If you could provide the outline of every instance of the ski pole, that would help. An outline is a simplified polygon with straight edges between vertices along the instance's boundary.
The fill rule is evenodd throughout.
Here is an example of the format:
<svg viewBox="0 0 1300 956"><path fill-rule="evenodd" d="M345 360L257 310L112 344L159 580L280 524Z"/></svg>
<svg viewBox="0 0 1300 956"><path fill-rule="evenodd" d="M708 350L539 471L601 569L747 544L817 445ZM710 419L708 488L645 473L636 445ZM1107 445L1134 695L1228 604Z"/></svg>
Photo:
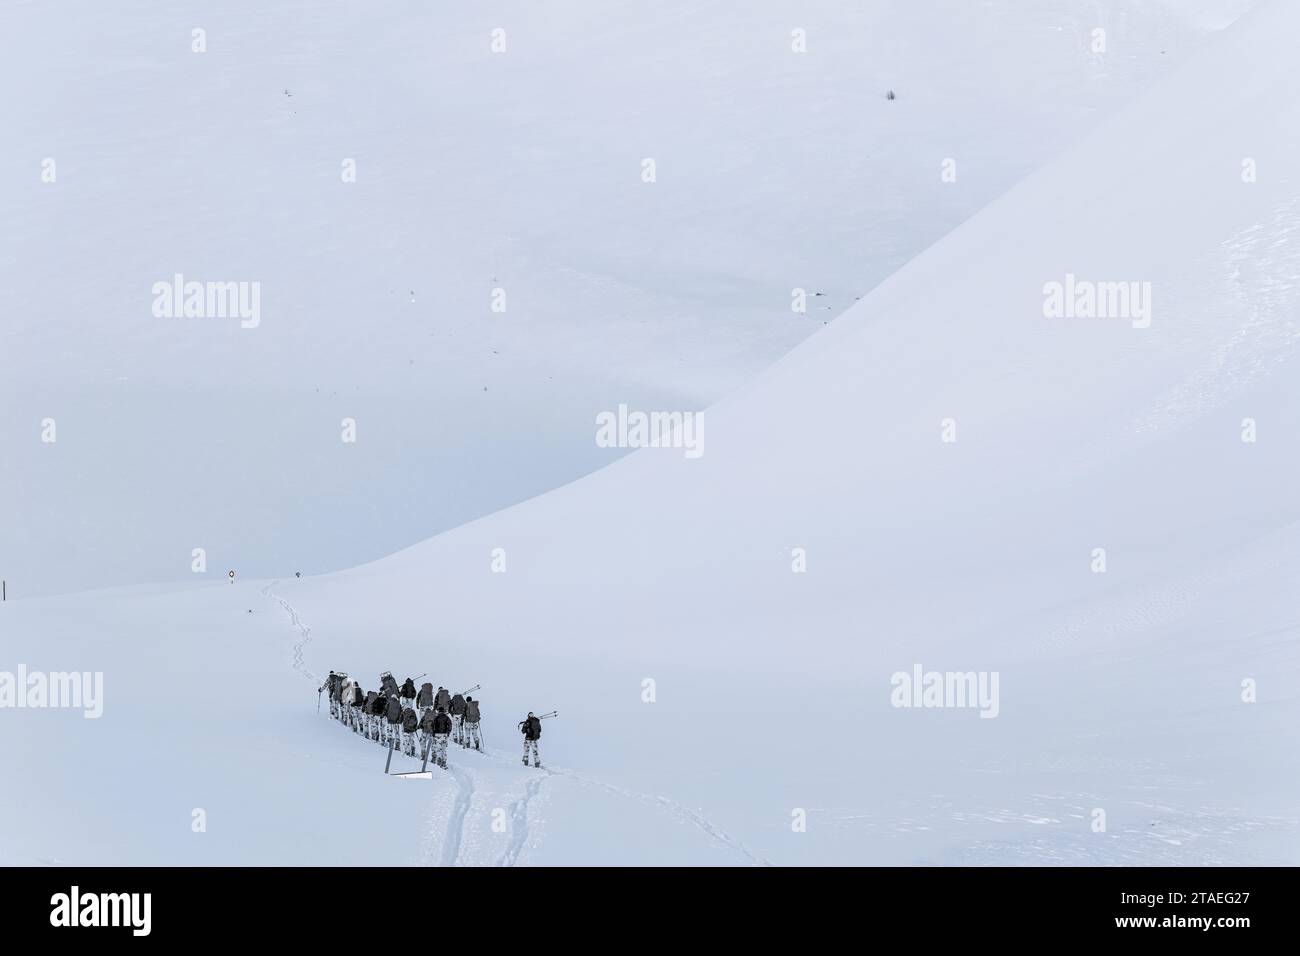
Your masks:
<svg viewBox="0 0 1300 956"><path fill-rule="evenodd" d="M481 684L477 684L472 687L460 693L463 697L475 691L481 689Z"/></svg>
<svg viewBox="0 0 1300 956"><path fill-rule="evenodd" d="M553 717L558 716L558 711L554 711L538 716L539 720L543 719L547 719Z"/></svg>

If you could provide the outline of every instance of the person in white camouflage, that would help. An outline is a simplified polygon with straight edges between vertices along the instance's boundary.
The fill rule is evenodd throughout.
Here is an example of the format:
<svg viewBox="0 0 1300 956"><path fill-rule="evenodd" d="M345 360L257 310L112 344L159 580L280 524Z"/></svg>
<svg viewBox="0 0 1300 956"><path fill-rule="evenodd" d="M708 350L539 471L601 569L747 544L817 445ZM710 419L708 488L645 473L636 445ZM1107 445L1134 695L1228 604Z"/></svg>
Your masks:
<svg viewBox="0 0 1300 956"><path fill-rule="evenodd" d="M412 707L405 707L402 711L401 736L401 749L404 754L412 757L416 756L416 734L419 724L419 718L415 711Z"/></svg>
<svg viewBox="0 0 1300 956"><path fill-rule="evenodd" d="M541 721L530 711L525 720L520 722L519 727L524 736L523 765L528 766L529 751L531 750L535 767L541 768L538 744L541 732Z"/></svg>
<svg viewBox="0 0 1300 956"><path fill-rule="evenodd" d="M435 712L431 706L424 710L420 719L419 730L421 753L426 759L433 756L434 750L433 732L435 716Z"/></svg>
<svg viewBox="0 0 1300 956"><path fill-rule="evenodd" d="M472 696L468 696L465 703L464 724L464 732L465 746L472 747L477 750L482 750L482 740L480 730L480 714L479 703Z"/></svg>
<svg viewBox="0 0 1300 956"><path fill-rule="evenodd" d="M348 710L348 724L355 733L361 733L365 702L365 694L358 682L353 685L353 693Z"/></svg>
<svg viewBox="0 0 1300 956"><path fill-rule="evenodd" d="M330 671L326 681L322 685L318 692L323 691L327 691L329 699L329 712L331 717L336 718L339 716L338 702L338 695L341 682L339 677L334 671Z"/></svg>
<svg viewBox="0 0 1300 956"><path fill-rule="evenodd" d="M338 719L346 724L350 715L350 708L353 698L353 688L357 681L345 675L338 675L340 685L338 695Z"/></svg>
<svg viewBox="0 0 1300 956"><path fill-rule="evenodd" d="M448 741L452 728L451 718L445 713L445 708L439 707L432 723L434 751L434 758L437 765L444 769L447 769L447 759Z"/></svg>
<svg viewBox="0 0 1300 956"><path fill-rule="evenodd" d="M386 726L384 744L392 743L395 747L400 744L399 740L403 709L399 697L390 695L386 706L385 721Z"/></svg>
<svg viewBox="0 0 1300 956"><path fill-rule="evenodd" d="M453 742L464 746L463 723L466 701L460 692L452 696L448 709L453 725L452 738Z"/></svg>

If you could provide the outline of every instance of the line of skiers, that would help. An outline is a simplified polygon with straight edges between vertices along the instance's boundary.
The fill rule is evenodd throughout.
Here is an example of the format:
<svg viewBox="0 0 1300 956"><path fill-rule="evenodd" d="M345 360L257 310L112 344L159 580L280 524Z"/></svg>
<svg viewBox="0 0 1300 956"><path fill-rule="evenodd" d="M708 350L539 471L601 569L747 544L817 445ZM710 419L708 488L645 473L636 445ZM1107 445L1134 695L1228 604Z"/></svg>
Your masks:
<svg viewBox="0 0 1300 956"><path fill-rule="evenodd" d="M387 744L413 757L428 753L439 767L447 768L448 740L465 747L483 751L480 704L468 692L452 694L442 685L435 691L428 681L417 691L410 677L399 687L389 671L381 675L381 690L367 692L345 673L332 672L317 693L329 689L331 716L370 739ZM538 716L531 712L517 726L523 736L523 764L528 767L530 750L534 767L541 768L538 742L542 732L541 720L555 712Z"/></svg>
<svg viewBox="0 0 1300 956"><path fill-rule="evenodd" d="M367 692L345 673L331 672L317 693L328 690L331 716L365 737L414 757L426 754L440 767L447 768L448 741L467 748L483 750L480 703L467 693L452 694L442 685L435 690L428 681L417 690L409 676L400 687L388 671L381 675L381 690Z"/></svg>

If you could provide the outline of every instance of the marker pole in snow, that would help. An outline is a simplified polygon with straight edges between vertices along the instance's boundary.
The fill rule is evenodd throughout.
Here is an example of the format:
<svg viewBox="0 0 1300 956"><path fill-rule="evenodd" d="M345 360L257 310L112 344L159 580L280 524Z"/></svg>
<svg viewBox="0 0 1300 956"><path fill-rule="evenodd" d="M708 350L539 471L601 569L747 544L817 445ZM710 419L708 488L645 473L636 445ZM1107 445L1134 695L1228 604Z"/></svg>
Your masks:
<svg viewBox="0 0 1300 956"><path fill-rule="evenodd" d="M388 753L384 772L387 776L390 767L394 744L394 739L390 737Z"/></svg>
<svg viewBox="0 0 1300 956"><path fill-rule="evenodd" d="M422 750L422 764L421 773L427 772L427 767L430 744L430 739L427 735Z"/></svg>

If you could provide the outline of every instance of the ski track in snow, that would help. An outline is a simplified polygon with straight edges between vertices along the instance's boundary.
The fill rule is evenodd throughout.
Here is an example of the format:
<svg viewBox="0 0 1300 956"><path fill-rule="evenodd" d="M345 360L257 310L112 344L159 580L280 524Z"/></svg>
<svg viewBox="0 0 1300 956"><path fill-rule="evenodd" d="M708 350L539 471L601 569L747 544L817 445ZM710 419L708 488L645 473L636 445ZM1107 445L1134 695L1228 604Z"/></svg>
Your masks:
<svg viewBox="0 0 1300 956"><path fill-rule="evenodd" d="M318 684L317 678L305 665L304 654L306 646L311 641L311 628L303 622L296 608L285 599L273 593L271 589L279 583L278 578L262 589L261 593L266 597L278 603L289 615L292 625L298 629L301 638L293 647L292 667L314 684Z"/></svg>
<svg viewBox="0 0 1300 956"><path fill-rule="evenodd" d="M538 794L544 781L551 775L567 777L580 783L653 806L697 828L715 842L741 855L755 866L773 866L771 862L755 852L697 811L667 797L630 790L567 769L542 766L540 778L535 772L518 776L512 783L526 779L523 796L509 804L510 826L509 843L496 865L512 867L516 864L529 836L528 813L530 803ZM462 866L460 860L465 828L476 789L470 772L450 765L448 771L457 784L457 792L449 813L441 850L441 866ZM304 663L305 646L311 641L311 628L303 622L296 608L288 601L271 591L280 582L277 578L262 589L261 593L284 609L302 638L293 647L292 667L315 685L317 680ZM485 749L482 755L508 766L509 760ZM432 853L426 841L423 857L428 860Z"/></svg>
<svg viewBox="0 0 1300 956"><path fill-rule="evenodd" d="M544 776L527 785L524 797L511 805L512 844L518 841L518 847L508 847L500 865L512 865L527 836L527 810L529 801L538 794L542 782L549 776L567 777L583 784L603 789L619 796L647 804L697 828L713 840L747 859L752 865L767 866L774 865L699 812L664 796L639 792L611 784L567 769L542 766L541 770ZM507 765L512 761L495 753L484 751L490 758ZM516 826L516 821L522 822L522 832L520 826Z"/></svg>
<svg viewBox="0 0 1300 956"><path fill-rule="evenodd" d="M526 783L524 795L510 805L510 830L508 844L497 865L510 868L516 864L529 836L528 821L528 813L530 802L538 794L546 776L535 776Z"/></svg>
<svg viewBox="0 0 1300 956"><path fill-rule="evenodd" d="M452 767L449 761L448 771L457 784L457 791L453 805L448 817L446 833L443 843L441 865L450 867L458 865L464 838L464 831L475 788L470 775L461 769Z"/></svg>
<svg viewBox="0 0 1300 956"><path fill-rule="evenodd" d="M442 841L441 866L459 866L461 846L464 842L465 820L468 816L474 793L473 777L457 767L448 765L448 772L456 783L456 796L447 815L446 831ZM280 582L278 578L261 590L263 596L275 602L288 614L290 622L298 631L300 639L294 646L293 668L316 685L316 675L309 670L304 658L305 651L312 638L312 628L305 623L295 606L271 590ZM432 852L427 838L421 853L422 862L427 865ZM516 847L515 858L520 853Z"/></svg>
<svg viewBox="0 0 1300 956"><path fill-rule="evenodd" d="M712 839L748 859L753 866L774 866L771 862L755 852L697 811L664 796L643 793L617 786L565 769L555 769L543 768L554 774L571 778L588 785L598 787L622 796L644 802L663 810L696 827Z"/></svg>

